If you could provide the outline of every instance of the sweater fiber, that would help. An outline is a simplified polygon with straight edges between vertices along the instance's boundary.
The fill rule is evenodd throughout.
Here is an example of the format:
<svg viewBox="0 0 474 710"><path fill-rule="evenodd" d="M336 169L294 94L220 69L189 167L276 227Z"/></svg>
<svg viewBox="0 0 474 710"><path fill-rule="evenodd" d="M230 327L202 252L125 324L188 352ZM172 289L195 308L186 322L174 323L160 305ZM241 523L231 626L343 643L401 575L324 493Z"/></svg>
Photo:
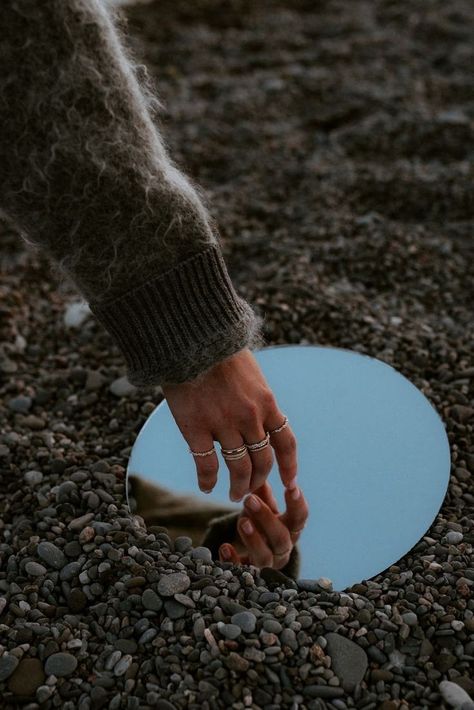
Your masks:
<svg viewBox="0 0 474 710"><path fill-rule="evenodd" d="M162 107L145 67L135 62L125 42L125 24L122 14L99 0L5 0L0 15L0 207L3 217L14 225L26 243L48 255L60 278L70 279L123 353L129 379L135 386L185 382L205 373L217 362L245 348L264 347L263 318L234 289L223 256L218 232L198 188L172 162L155 120Z"/></svg>

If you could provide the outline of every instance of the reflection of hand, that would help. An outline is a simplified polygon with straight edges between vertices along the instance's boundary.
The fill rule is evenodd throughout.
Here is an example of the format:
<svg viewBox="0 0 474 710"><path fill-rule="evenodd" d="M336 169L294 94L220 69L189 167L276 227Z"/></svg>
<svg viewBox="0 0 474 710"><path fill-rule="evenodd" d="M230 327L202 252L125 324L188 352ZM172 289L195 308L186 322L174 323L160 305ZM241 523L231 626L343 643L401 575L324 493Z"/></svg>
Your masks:
<svg viewBox="0 0 474 710"><path fill-rule="evenodd" d="M292 549L305 525L309 511L307 503L300 488L292 490L285 489L286 512L279 515L277 504L268 481L263 484L253 495L247 497L244 503L244 509L239 517L237 527L240 539L233 543L227 542L221 545L219 549L219 556L221 561L231 561L237 564L252 564L257 567L273 567L277 569L283 568L288 562ZM252 510L249 504L254 497L260 504L259 510ZM251 532L247 532L244 526L248 522L253 523ZM295 499L291 495L299 491L299 497Z"/></svg>
<svg viewBox="0 0 474 710"><path fill-rule="evenodd" d="M162 384L162 390L177 425L190 448L196 452L205 452L212 449L215 441L220 442L222 448L231 449L263 440L267 432L284 424L284 417L254 355L247 347L229 357L218 362L210 369L192 381L179 384ZM273 466L273 451L277 459L281 480L285 487L290 488L297 473L296 438L289 425L282 430L271 435L269 444L260 450L249 451L240 459L226 461L230 474L230 500L241 500L248 492L256 492L264 483ZM210 492L216 484L219 465L217 453L204 456L195 456L199 488L205 492Z"/></svg>

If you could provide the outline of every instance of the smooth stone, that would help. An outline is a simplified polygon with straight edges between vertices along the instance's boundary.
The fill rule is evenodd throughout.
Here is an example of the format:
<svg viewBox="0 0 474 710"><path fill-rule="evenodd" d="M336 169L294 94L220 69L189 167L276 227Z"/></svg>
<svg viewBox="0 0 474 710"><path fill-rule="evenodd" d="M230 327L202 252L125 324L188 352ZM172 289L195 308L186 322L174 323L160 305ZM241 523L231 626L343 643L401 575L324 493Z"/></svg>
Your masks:
<svg viewBox="0 0 474 710"><path fill-rule="evenodd" d="M37 562L33 561L30 561L25 564L25 570L28 575L35 576L42 576L46 574L48 570L44 566Z"/></svg>
<svg viewBox="0 0 474 710"><path fill-rule="evenodd" d="M24 413L28 412L31 407L32 403L31 397L27 396L20 395L16 397L9 400L8 405L11 410L18 413Z"/></svg>
<svg viewBox="0 0 474 710"><path fill-rule="evenodd" d="M472 702L470 697L465 690L455 683L447 680L442 680L439 685L439 691L448 704L454 707L460 706L464 703L468 703Z"/></svg>
<svg viewBox="0 0 474 710"><path fill-rule="evenodd" d="M191 583L190 578L184 573L178 572L163 575L159 580L157 588L160 595L165 596L172 596L177 593L183 593L188 589Z"/></svg>
<svg viewBox="0 0 474 710"><path fill-rule="evenodd" d="M198 546L191 551L190 556L193 559L200 559L207 562L212 562L212 554L209 548L202 546Z"/></svg>
<svg viewBox="0 0 474 710"><path fill-rule="evenodd" d="M352 692L357 684L364 678L368 665L368 659L364 650L354 642L337 633L329 633L324 635L327 641L326 653L330 654L332 671L339 677L343 689L347 692Z"/></svg>
<svg viewBox="0 0 474 710"><path fill-rule="evenodd" d="M131 383L129 381L126 375L121 377L114 380L109 387L109 391L113 394L118 397L123 397L128 396L133 394L137 391L137 387Z"/></svg>
<svg viewBox="0 0 474 710"><path fill-rule="evenodd" d="M4 653L0 658L0 683L10 677L17 667L19 663L19 660L16 656L9 653Z"/></svg>
<svg viewBox="0 0 474 710"><path fill-rule="evenodd" d="M162 609L163 605L162 601L153 589L148 589L143 592L142 597L142 603L145 609L149 610L158 611Z"/></svg>
<svg viewBox="0 0 474 710"><path fill-rule="evenodd" d="M402 618L405 624L409 626L416 626L418 623L418 619L417 615L413 612L410 611L403 614L402 613Z"/></svg>
<svg viewBox="0 0 474 710"><path fill-rule="evenodd" d="M277 634L277 635L281 633L282 629L282 625L277 621L273 619L265 619L263 623L263 627L267 632Z"/></svg>
<svg viewBox="0 0 474 710"><path fill-rule="evenodd" d="M254 614L248 611L239 612L231 616L231 623L240 627L240 629L246 633L253 633L256 627L257 620Z"/></svg>
<svg viewBox="0 0 474 710"><path fill-rule="evenodd" d="M229 623L218 622L218 627L219 631L225 638L233 640L238 638L242 631L241 627L235 624Z"/></svg>
<svg viewBox="0 0 474 710"><path fill-rule="evenodd" d="M77 328L81 326L84 321L88 318L91 313L91 310L87 302L83 301L78 301L68 304L64 313L63 320L64 325L69 328Z"/></svg>
<svg viewBox="0 0 474 710"><path fill-rule="evenodd" d="M34 694L39 686L43 685L45 680L45 675L41 661L36 658L23 658L19 663L15 671L10 677L8 684L9 689L15 696L30 696Z"/></svg>
<svg viewBox="0 0 474 710"><path fill-rule="evenodd" d="M57 546L50 542L44 541L38 544L37 549L37 553L41 559L53 568L58 570L65 566L67 561L63 552Z"/></svg>
<svg viewBox="0 0 474 710"><path fill-rule="evenodd" d="M459 544L463 539L463 533L452 530L446 534L446 541L450 544Z"/></svg>
<svg viewBox="0 0 474 710"><path fill-rule="evenodd" d="M43 477L43 473L39 471L32 470L26 472L23 477L25 481L29 485L33 486L37 485L42 482Z"/></svg>
<svg viewBox="0 0 474 710"><path fill-rule="evenodd" d="M78 664L76 657L68 653L61 652L53 654L46 659L45 666L46 675L54 675L57 677L63 677L71 674L76 668Z"/></svg>

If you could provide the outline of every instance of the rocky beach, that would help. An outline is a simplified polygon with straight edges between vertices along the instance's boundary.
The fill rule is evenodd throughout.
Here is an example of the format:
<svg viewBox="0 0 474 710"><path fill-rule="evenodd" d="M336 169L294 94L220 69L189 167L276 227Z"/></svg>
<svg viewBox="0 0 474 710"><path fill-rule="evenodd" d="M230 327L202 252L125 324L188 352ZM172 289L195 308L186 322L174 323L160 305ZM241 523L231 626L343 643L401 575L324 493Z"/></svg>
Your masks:
<svg viewBox="0 0 474 710"><path fill-rule="evenodd" d="M128 383L119 351L68 282L61 282L51 262L28 247L8 225L0 224L0 700L1 709L123 710L280 710L389 710L474 709L474 256L473 229L474 13L470 1L319 0L163 0L122 8L133 53L154 80L162 104L160 126L174 160L200 185L220 231L224 255L235 287L265 318L267 344L316 344L342 347L370 355L392 365L423 392L445 422L453 466L446 498L430 529L405 556L375 577L336 593L327 579L293 581L277 571L214 561L205 547L194 548L186 536L171 540L164 526L149 527L125 503L125 475L130 450L144 422L162 399L161 388L137 388Z"/></svg>

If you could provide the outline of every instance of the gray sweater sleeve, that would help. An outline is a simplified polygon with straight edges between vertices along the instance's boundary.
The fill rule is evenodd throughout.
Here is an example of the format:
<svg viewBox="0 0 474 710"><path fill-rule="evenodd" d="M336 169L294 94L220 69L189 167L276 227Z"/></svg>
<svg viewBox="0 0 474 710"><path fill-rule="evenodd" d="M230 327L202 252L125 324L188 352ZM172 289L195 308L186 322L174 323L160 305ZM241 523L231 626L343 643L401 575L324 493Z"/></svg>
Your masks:
<svg viewBox="0 0 474 710"><path fill-rule="evenodd" d="M122 17L101 0L5 0L0 15L0 205L2 216L14 225L25 242L49 256L61 276L69 277L123 353L129 380L137 386L184 382L195 378L221 360L245 348L255 349L264 346L263 319L234 289L222 253L218 232L195 185L173 165L153 118L161 107L144 66L135 64L124 39Z"/></svg>

